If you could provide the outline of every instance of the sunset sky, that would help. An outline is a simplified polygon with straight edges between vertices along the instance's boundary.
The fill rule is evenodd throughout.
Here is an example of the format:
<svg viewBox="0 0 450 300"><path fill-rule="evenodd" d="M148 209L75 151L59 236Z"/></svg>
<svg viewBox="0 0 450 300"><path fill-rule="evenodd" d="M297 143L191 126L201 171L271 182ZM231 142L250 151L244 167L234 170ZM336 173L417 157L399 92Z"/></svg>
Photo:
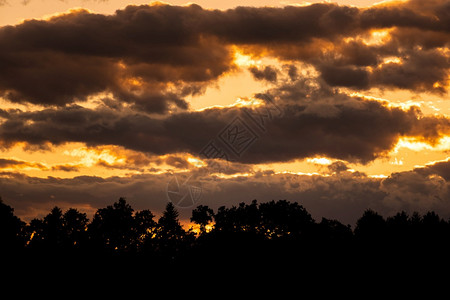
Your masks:
<svg viewBox="0 0 450 300"><path fill-rule="evenodd" d="M188 219L193 205L207 205L215 209L256 199L260 202L282 199L300 202L318 221L322 217L333 218L352 225L367 207L386 215L402 210L409 212L434 210L444 217L450 217L450 103L448 99L450 60L450 0L304 2L266 0L242 1L151 2L122 0L0 0L0 196L25 221L44 216L54 205L64 209L75 207L91 216L97 210L124 196L135 209L149 209L159 215L169 200L176 202L182 218Z"/></svg>

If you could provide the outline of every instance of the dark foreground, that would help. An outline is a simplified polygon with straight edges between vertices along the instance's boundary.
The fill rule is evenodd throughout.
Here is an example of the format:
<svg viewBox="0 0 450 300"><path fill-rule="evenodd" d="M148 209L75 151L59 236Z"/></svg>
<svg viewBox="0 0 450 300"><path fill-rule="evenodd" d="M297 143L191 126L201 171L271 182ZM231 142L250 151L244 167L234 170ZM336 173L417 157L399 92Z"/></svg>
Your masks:
<svg viewBox="0 0 450 300"><path fill-rule="evenodd" d="M178 213L172 204L168 204L164 213L157 221L149 210L135 212L123 198L112 205L98 210L92 221L74 208L63 213L57 206L44 219L34 219L27 225L14 215L13 209L4 203L0 203L0 243L4 274L44 280L43 273L60 280L87 280L91 283L101 279L136 282L158 278L177 284L191 283L195 285L224 278L239 285L244 280L258 278L285 281L295 280L303 282L336 282L341 281L374 283L374 279L392 283L405 278L413 282L421 278L431 278L436 275L447 276L450 256L450 223L431 211L423 215L400 212L386 219L371 210L366 211L358 221L354 229L335 220L323 219L317 223L301 205L282 200L276 202L243 204L229 208L222 207L216 212L202 205L193 210L191 221L199 225L199 232L183 229L178 219Z"/></svg>

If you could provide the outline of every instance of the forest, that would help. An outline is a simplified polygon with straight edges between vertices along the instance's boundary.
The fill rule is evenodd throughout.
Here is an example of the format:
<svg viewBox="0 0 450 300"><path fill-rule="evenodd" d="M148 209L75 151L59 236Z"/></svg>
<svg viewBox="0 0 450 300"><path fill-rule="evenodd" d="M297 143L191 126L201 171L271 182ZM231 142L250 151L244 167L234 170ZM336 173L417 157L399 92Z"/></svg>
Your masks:
<svg viewBox="0 0 450 300"><path fill-rule="evenodd" d="M39 261L46 264L52 261L56 264L64 260L76 263L101 262L145 265L154 268L171 266L222 267L243 266L300 267L315 270L322 268L371 266L376 269L390 264L407 266L413 263L438 264L447 259L450 247L450 221L443 219L431 211L422 215L416 212L410 215L403 211L386 218L372 210L366 210L358 220L353 228L338 221L322 218L318 223L300 203L283 200L259 203L255 200L230 207L220 207L215 211L207 206L201 205L192 210L191 222L198 228L184 229L180 222L178 212L171 202L158 219L150 210L135 211L124 198L104 208L98 209L91 220L83 213L74 208L63 211L55 206L45 217L25 223L13 213L15 209L0 201L0 247L2 255L22 262Z"/></svg>

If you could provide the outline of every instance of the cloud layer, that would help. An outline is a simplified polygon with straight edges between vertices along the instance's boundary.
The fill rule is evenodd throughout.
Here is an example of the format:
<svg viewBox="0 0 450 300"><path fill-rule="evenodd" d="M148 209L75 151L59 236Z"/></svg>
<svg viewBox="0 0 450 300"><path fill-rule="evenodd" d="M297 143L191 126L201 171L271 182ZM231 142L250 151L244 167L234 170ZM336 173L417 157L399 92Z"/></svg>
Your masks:
<svg viewBox="0 0 450 300"><path fill-rule="evenodd" d="M386 103L349 96L336 92L322 89L307 91L303 81L299 80L282 86L270 92L278 94L278 106L274 103L248 108L244 107L218 108L172 114L162 118L126 110L118 111L105 106L94 109L90 109L75 105L27 112L16 110L2 111L4 120L0 126L0 138L5 148L21 141L35 146L52 144L59 145L68 142L82 142L89 146L115 145L152 155L162 155L174 153L189 153L195 156L201 156L201 151L211 141L221 142L220 148L228 154L227 159L247 163L281 162L318 155L355 162L366 163L386 154L395 147L400 137L410 137L432 144L450 131L450 120L444 117L432 116L423 116L417 107L412 107L407 110L395 107L388 107ZM232 142L249 140L243 153L228 148ZM242 132L242 134L224 139L224 132ZM240 118L239 127L233 123L236 117Z"/></svg>
<svg viewBox="0 0 450 300"><path fill-rule="evenodd" d="M91 214L97 209L110 204L121 196L125 196L136 209L150 209L156 213L161 213L169 199L167 195L167 183L177 175L180 181L192 174L202 186L202 197L196 204L207 205L215 209L223 205L229 206L257 199L261 202L269 201L273 199L287 199L291 201L297 201L306 207L319 221L321 217L334 218L353 225L365 209L372 208L388 216L402 210L412 213L414 211L425 212L431 210L436 211L444 217L450 217L450 191L447 171L443 175L441 169L450 169L449 162L445 161L406 172L395 173L385 179L370 178L359 172L350 172L341 167L339 171L327 177L316 175L312 176L289 174L263 174L255 171L249 176L241 176L225 179L215 178L205 174L204 170L193 171L189 174L137 175L125 178L114 177L106 178L87 176L81 176L69 179L47 178L39 178L9 173L2 173L0 184L3 199L15 208L17 214L27 219L44 214L56 203L64 207L76 207ZM183 219L189 219L190 209L180 209Z"/></svg>
<svg viewBox="0 0 450 300"><path fill-rule="evenodd" d="M363 8L340 6L333 4L315 4L301 7L267 8L240 7L224 11L203 9L197 5L183 6L156 5L130 6L111 15L104 15L78 10L43 20L29 20L17 25L0 27L0 64L2 71L0 78L0 92L6 99L15 102L62 106L77 101L82 101L100 93L108 93L118 100L148 111L162 113L174 107L184 109L189 106L184 97L202 93L205 87L236 67L233 61L233 46L240 47L252 55L269 55L283 60L300 61L313 65L320 73L323 80L329 85L363 89L373 87L409 89L419 91L442 92L446 90L449 64L447 49L448 40L449 4L444 1L411 1L403 3ZM257 78L275 79L274 73L267 69L252 71Z"/></svg>

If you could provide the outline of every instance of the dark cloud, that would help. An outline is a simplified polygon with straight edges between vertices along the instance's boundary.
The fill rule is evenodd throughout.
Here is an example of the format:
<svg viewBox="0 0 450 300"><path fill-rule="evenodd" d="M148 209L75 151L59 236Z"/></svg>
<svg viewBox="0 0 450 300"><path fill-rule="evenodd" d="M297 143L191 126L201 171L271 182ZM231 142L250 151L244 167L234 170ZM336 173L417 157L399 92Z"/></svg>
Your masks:
<svg viewBox="0 0 450 300"><path fill-rule="evenodd" d="M448 56L438 49L448 44L449 5L444 1L431 1L426 4L412 1L405 3L371 7L367 9L324 3L300 7L268 8L239 7L224 11L203 9L196 5L185 6L153 5L129 6L111 15L102 15L79 10L44 20L27 20L19 25L0 27L0 69L0 94L10 101L62 106L101 93L111 93L116 101L129 103L150 112L165 112L174 107L187 108L186 96L202 93L207 86L234 67L232 45L237 45L253 54L265 54L288 60L300 60L313 65L321 72L324 80L330 85L357 88L376 87L442 91L432 87L437 82L443 87L447 76ZM368 37L372 29L391 29L390 39L382 45L371 46L361 42L361 38ZM275 81L275 73L267 68L263 70L253 69L255 77ZM379 65L389 55L401 56L403 63ZM373 74L366 66L375 67Z"/></svg>
<svg viewBox="0 0 450 300"><path fill-rule="evenodd" d="M269 201L273 199L285 199L301 203L318 220L323 217L336 219L353 225L366 209L371 208L386 216L392 215L401 210L424 213L429 210L433 210L445 218L450 216L450 197L449 182L434 171L436 164L425 167L430 174L425 174L420 170L396 173L385 179L371 178L360 173L343 172L326 177L288 174L276 174L272 172L252 173L248 176L228 178L219 178L206 173L202 175L193 175L201 182L202 196L198 204L207 205L215 209L223 205L229 206L257 199L261 202ZM1 195L4 201L15 208L15 213L27 220L37 216L43 216L55 205L65 208L76 207L92 216L96 209L109 205L120 196L125 197L136 210L150 209L158 215L162 212L168 200L166 187L169 181L174 178L174 174L144 175L135 175L123 178L117 177L103 178L88 176L82 176L68 179L31 177L19 174L3 173L0 179ZM190 209L180 209L181 217L186 220L190 217ZM180 175L179 179L192 173Z"/></svg>
<svg viewBox="0 0 450 300"><path fill-rule="evenodd" d="M257 67L250 67L249 70L255 79L260 80L266 80L272 82L276 82L277 78L277 70L272 67L268 66L266 66L262 69L258 69Z"/></svg>
<svg viewBox="0 0 450 300"><path fill-rule="evenodd" d="M341 64L346 65L352 65L356 67L367 66L376 66L379 62L379 57L385 55L387 51L385 49L377 47L367 45L363 43L355 41L351 41L342 43L337 50L337 54L341 55L340 59L334 59Z"/></svg>
<svg viewBox="0 0 450 300"><path fill-rule="evenodd" d="M336 161L329 165L328 166L329 171L337 173L343 172L349 169L345 163L341 161Z"/></svg>
<svg viewBox="0 0 450 300"><path fill-rule="evenodd" d="M73 172L78 172L79 170L79 166L75 165L65 164L61 164L63 165L56 165L51 167L52 171L56 171Z"/></svg>
<svg viewBox="0 0 450 300"><path fill-rule="evenodd" d="M209 33L216 35L227 40L227 42L235 44L265 44L305 42L315 38L321 38L333 40L337 37L348 35L358 31L358 9L334 4L313 4L308 6L300 7L289 6L282 8L278 8L262 7L258 8L250 7L239 7L225 11L214 11L209 14L205 26Z"/></svg>
<svg viewBox="0 0 450 300"><path fill-rule="evenodd" d="M433 144L450 131L450 122L446 117L430 116L423 116L417 106L406 110L387 106L381 102L361 99L325 89L305 93L305 84L300 80L295 82L282 85L270 91L278 100L276 109L271 103L245 111L241 108L215 108L199 111L176 113L163 118L154 118L147 115L114 110L106 107L91 109L75 106L30 112L10 111L7 118L0 126L0 138L5 148L17 142L25 142L32 145L63 144L67 142L82 142L90 146L115 145L140 152L156 155L163 155L173 153L187 153L198 156L211 141L217 144L216 147L228 155L227 160L245 163L279 162L319 155L350 161L366 163L391 151L400 137L412 137ZM243 153L233 152L233 132L246 131L245 138L249 143ZM175 159L170 164L183 164ZM243 136L234 136L242 142ZM239 124L235 123L236 117L240 117ZM276 115L281 111L282 117Z"/></svg>
<svg viewBox="0 0 450 300"><path fill-rule="evenodd" d="M170 155L172 156L169 156L164 160L166 164L167 164L176 168L186 169L190 167L191 165L187 160L186 158L178 156L176 156Z"/></svg>
<svg viewBox="0 0 450 300"><path fill-rule="evenodd" d="M172 105L184 108L188 106L182 97L201 92L201 87L209 81L217 78L232 67L230 50L224 45L216 42L214 38L203 37L201 32L196 29L195 18L202 11L199 7L145 6L135 7L131 6L111 16L90 13L82 10L44 20L31 20L15 26L0 27L0 43L5 46L0 50L0 65L4 76L0 76L0 91L5 98L15 102L28 102L47 105L62 105L79 100L85 100L90 96L102 92L112 93L118 100L131 103L152 112L164 112ZM171 88L176 83L177 89Z"/></svg>
<svg viewBox="0 0 450 300"><path fill-rule="evenodd" d="M432 49L430 50L410 51L403 53L403 62L399 63L390 63L384 64L375 69L371 75L371 79L377 86L397 87L419 91L433 91L445 93L448 81L450 62L449 57L445 56L440 50Z"/></svg>
<svg viewBox="0 0 450 300"><path fill-rule="evenodd" d="M6 159L0 158L0 168L21 168L28 167L42 169L42 170L46 170L48 168L43 165L39 163L29 162L20 160L10 159Z"/></svg>
<svg viewBox="0 0 450 300"><path fill-rule="evenodd" d="M413 172L427 176L433 175L437 175L441 177L447 181L450 181L450 160L446 160L448 161L444 161L436 162L430 165L424 166L426 167L415 168Z"/></svg>
<svg viewBox="0 0 450 300"><path fill-rule="evenodd" d="M167 184L169 176L134 176L125 178L113 177L105 179L93 176L81 176L68 179L63 179L51 177L46 178L30 177L24 175L3 173L0 179L1 196L15 208L15 213L28 220L32 218L45 215L53 206L57 205L65 209L71 207L75 207L88 213L90 218L97 208L104 207L117 200L121 196L128 197L132 202L134 207L138 209L150 208L155 211L159 212L163 210L167 202L164 189Z"/></svg>
<svg viewBox="0 0 450 300"><path fill-rule="evenodd" d="M363 69L354 67L344 66L340 66L324 65L320 67L320 69L322 78L329 84L333 86L343 86L356 88L361 89L365 89L369 87L369 75L367 71Z"/></svg>
<svg viewBox="0 0 450 300"><path fill-rule="evenodd" d="M402 209L408 211L417 210L424 211L431 210L448 212L450 197L450 187L448 179L448 169L450 169L450 162L441 162L421 168L417 168L411 171L396 173L391 174L389 177L383 180L380 188L388 194L383 200L385 206L390 208L391 211Z"/></svg>

